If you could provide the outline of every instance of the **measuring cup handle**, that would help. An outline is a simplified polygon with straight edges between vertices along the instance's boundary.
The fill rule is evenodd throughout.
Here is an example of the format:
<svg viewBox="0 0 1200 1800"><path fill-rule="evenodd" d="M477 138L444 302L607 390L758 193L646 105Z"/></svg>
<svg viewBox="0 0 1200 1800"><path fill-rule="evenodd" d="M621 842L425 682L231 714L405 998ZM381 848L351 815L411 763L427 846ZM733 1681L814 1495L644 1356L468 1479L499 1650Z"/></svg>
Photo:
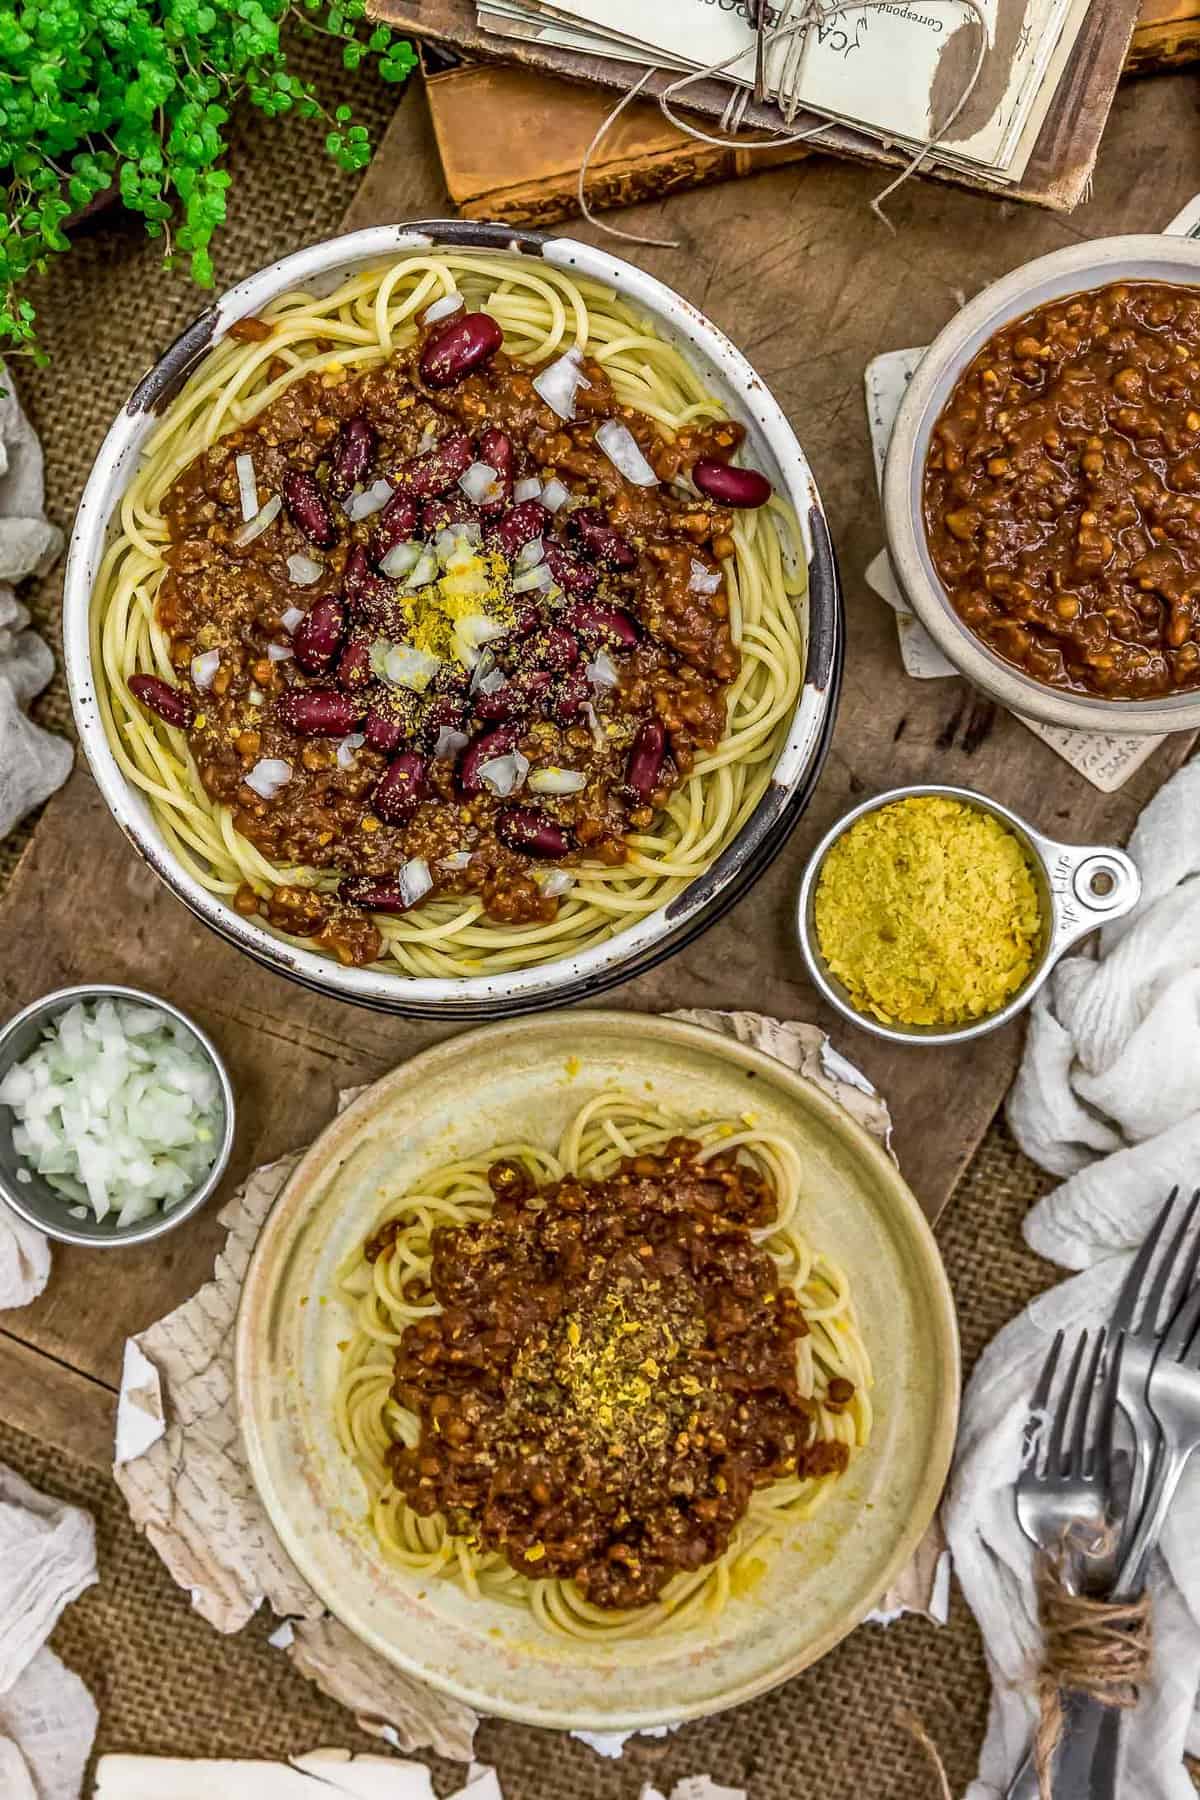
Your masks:
<svg viewBox="0 0 1200 1800"><path fill-rule="evenodd" d="M1055 956L1092 931L1129 913L1140 899L1142 885L1139 872L1133 861L1121 850L1103 846L1082 846L1044 841L1042 848L1051 890L1053 913L1050 953Z"/></svg>

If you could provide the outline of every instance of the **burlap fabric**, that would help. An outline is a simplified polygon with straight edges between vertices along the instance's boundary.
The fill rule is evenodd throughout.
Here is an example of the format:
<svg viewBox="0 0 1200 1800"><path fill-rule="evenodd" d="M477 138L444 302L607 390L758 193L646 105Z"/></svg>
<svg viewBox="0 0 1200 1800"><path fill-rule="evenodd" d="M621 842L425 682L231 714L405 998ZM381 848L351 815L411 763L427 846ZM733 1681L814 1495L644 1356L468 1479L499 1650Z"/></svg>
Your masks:
<svg viewBox="0 0 1200 1800"><path fill-rule="evenodd" d="M508 1800L629 1800L647 1778L663 1789L683 1774L706 1770L725 1783L752 1786L753 1800L794 1800L799 1793L827 1800L915 1800L938 1792L923 1753L893 1715L898 1706L917 1713L941 1746L953 1790L960 1792L972 1772L985 1717L987 1687L980 1647L970 1616L956 1599L950 1626L940 1631L919 1620L861 1629L816 1668L765 1699L662 1740L632 1745L620 1762L605 1762L571 1739L504 1724L485 1725L479 1748L499 1765ZM94 1472L0 1426L0 1455L41 1488L89 1507L98 1524L102 1582L68 1610L53 1644L88 1683L101 1708L98 1749L198 1755L280 1756L324 1742L378 1749L265 1642L269 1624L260 1620L236 1638L221 1638L192 1612L151 1549L134 1532L115 1486ZM42 335L54 361L47 372L15 359L12 371L47 452L48 513L66 528L106 425L154 354L198 311L203 300L181 275L164 276L136 221L116 213L90 227L37 291ZM998 1125L987 1139L947 1213L940 1235L959 1306L967 1362L1052 1273L1020 1245L1020 1219L1045 1185ZM220 242L217 258L220 285L336 228L356 184L314 153L313 126L269 124L243 113L231 156L235 216ZM377 139L395 95L370 79L345 75L333 45L317 43L304 59L329 99L349 98ZM31 595L39 622L56 643L62 567ZM37 707L43 723L69 730L69 704L60 675ZM0 888L29 836L29 825L0 846Z"/></svg>

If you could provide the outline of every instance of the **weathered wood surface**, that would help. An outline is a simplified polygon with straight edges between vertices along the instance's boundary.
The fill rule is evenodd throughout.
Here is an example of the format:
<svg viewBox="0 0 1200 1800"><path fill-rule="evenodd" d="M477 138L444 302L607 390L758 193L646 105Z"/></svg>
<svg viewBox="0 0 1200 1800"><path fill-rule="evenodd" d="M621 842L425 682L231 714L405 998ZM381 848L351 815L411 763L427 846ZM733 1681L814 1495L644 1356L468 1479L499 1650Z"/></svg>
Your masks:
<svg viewBox="0 0 1200 1800"><path fill-rule="evenodd" d="M1195 76L1178 75L1124 89L1102 157L1095 200L1069 221L930 185L912 185L893 203L894 237L867 210L878 179L865 170L816 161L719 189L687 194L621 220L682 241L680 249L629 252L707 310L749 354L790 414L822 486L845 578L849 648L837 733L815 803L772 870L732 914L678 958L608 997L606 1004L647 1012L691 1005L755 1008L778 1016L819 1019L890 1098L901 1166L932 1217L940 1211L1000 1102L1020 1044L1014 1029L957 1051L887 1047L824 1015L802 974L792 928L793 898L808 847L850 802L892 783L934 778L981 787L1053 833L1090 841L1119 838L1188 745L1172 739L1118 796L1101 796L1023 728L957 682L915 683L902 675L891 616L861 578L882 539L862 401L862 368L875 352L927 341L967 295L1009 268L1078 236L1142 229L1175 213L1195 189ZM457 1027L392 1019L314 996L247 962L192 920L143 867L108 816L88 775L80 770L48 811L7 896L0 922L0 1017L54 986L85 979L125 980L168 996L208 1028L228 1058L239 1101L238 1141L225 1193L253 1166L310 1139L332 1114L338 1087L370 1079ZM57 1246L49 1289L35 1304L0 1319L0 1414L102 1462L124 1338L184 1299L208 1276L219 1235L216 1204L156 1245L108 1255ZM351 225L436 214L443 205L421 97L407 97L348 217Z"/></svg>

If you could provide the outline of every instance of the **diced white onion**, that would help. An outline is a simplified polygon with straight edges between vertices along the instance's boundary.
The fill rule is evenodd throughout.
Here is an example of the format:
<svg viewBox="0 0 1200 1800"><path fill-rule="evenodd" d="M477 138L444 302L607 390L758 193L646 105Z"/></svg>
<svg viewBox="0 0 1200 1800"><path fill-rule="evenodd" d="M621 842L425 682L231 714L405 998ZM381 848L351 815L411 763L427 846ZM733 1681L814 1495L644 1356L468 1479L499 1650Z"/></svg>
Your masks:
<svg viewBox="0 0 1200 1800"><path fill-rule="evenodd" d="M453 872L462 872L469 866L471 858L470 853L466 851L458 851L437 860L437 867Z"/></svg>
<svg viewBox="0 0 1200 1800"><path fill-rule="evenodd" d="M493 503L503 498L504 492L498 472L491 465L477 460L471 464L460 478L458 485L469 500L476 504Z"/></svg>
<svg viewBox="0 0 1200 1800"><path fill-rule="evenodd" d="M316 582L324 571L324 565L301 553L295 553L287 557L287 566L290 580L298 587L307 587Z"/></svg>
<svg viewBox="0 0 1200 1800"><path fill-rule="evenodd" d="M512 589L516 594L550 587L553 583L553 575L548 565L542 562L515 575L512 582Z"/></svg>
<svg viewBox="0 0 1200 1800"><path fill-rule="evenodd" d="M658 485L658 477L646 459L628 427L619 420L608 419L596 430L596 442L621 474L634 485L648 487Z"/></svg>
<svg viewBox="0 0 1200 1800"><path fill-rule="evenodd" d="M467 616L457 621L455 627L455 634L462 645L474 651L489 643L507 635L509 627L501 622L482 614Z"/></svg>
<svg viewBox="0 0 1200 1800"><path fill-rule="evenodd" d="M384 677L390 684L402 686L416 693L424 693L441 666L441 659L410 644L403 644L392 648L387 652L383 662Z"/></svg>
<svg viewBox="0 0 1200 1800"><path fill-rule="evenodd" d="M344 504L344 511L349 519L356 522L374 514L386 506L394 491L392 486L385 480L381 478L364 490L356 491L349 496Z"/></svg>
<svg viewBox="0 0 1200 1800"><path fill-rule="evenodd" d="M356 760L355 753L366 741L364 733L354 733L347 736L340 741L337 748L336 757L338 766L344 770L351 768Z"/></svg>
<svg viewBox="0 0 1200 1800"><path fill-rule="evenodd" d="M539 879L539 885L543 894L548 897L555 898L562 896L575 886L575 877L566 869L556 869Z"/></svg>
<svg viewBox="0 0 1200 1800"><path fill-rule="evenodd" d="M601 648L592 660L586 666L585 672L590 684L600 688L612 688L619 685L619 674L608 651Z"/></svg>
<svg viewBox="0 0 1200 1800"><path fill-rule="evenodd" d="M197 655L191 659L190 671L192 680L195 686L202 690L210 690L220 665L220 653L217 648Z"/></svg>
<svg viewBox="0 0 1200 1800"><path fill-rule="evenodd" d="M421 456L426 455L435 448L439 440L437 434L431 427L427 426L424 430L417 446L416 455Z"/></svg>
<svg viewBox="0 0 1200 1800"><path fill-rule="evenodd" d="M249 704L255 707L261 707L264 702L264 693L258 688L253 685L249 691L248 698Z"/></svg>
<svg viewBox="0 0 1200 1800"><path fill-rule="evenodd" d="M532 386L543 401L564 421L573 421L576 415L576 398L580 388L590 388L591 384L583 374L581 353L577 348L573 348L548 366L533 378Z"/></svg>
<svg viewBox="0 0 1200 1800"><path fill-rule="evenodd" d="M398 872L398 882L402 898L406 906L413 906L430 891L433 885L433 878L427 861L422 858L413 858L402 865Z"/></svg>
<svg viewBox="0 0 1200 1800"><path fill-rule="evenodd" d="M282 505L281 496L275 495L269 498L254 518L248 523L242 526L235 535L233 541L237 547L244 547L254 541L266 531L280 512Z"/></svg>
<svg viewBox="0 0 1200 1800"><path fill-rule="evenodd" d="M522 786L528 773L529 763L520 751L515 750L480 764L478 772L481 780L501 798L507 797Z"/></svg>
<svg viewBox="0 0 1200 1800"><path fill-rule="evenodd" d="M710 595L718 591L722 584L723 576L719 570L711 570L697 559L693 558L690 565L689 591Z"/></svg>
<svg viewBox="0 0 1200 1800"><path fill-rule="evenodd" d="M259 759L244 778L247 785L264 800L271 800L292 778L292 766L285 760L274 758Z"/></svg>
<svg viewBox="0 0 1200 1800"><path fill-rule="evenodd" d="M605 749L607 742L606 733L597 713L594 704L588 702L581 708L587 720L594 745L597 749Z"/></svg>
<svg viewBox="0 0 1200 1800"><path fill-rule="evenodd" d="M424 312L423 323L429 325L451 316L463 308L464 303L461 295L456 292L452 292L441 297L430 305Z"/></svg>
<svg viewBox="0 0 1200 1800"><path fill-rule="evenodd" d="M283 627L289 634L293 634L306 615L304 611L292 605L283 614L281 620Z"/></svg>
<svg viewBox="0 0 1200 1800"><path fill-rule="evenodd" d="M438 579L440 572L436 556L430 551L424 551L414 566L404 579L403 585L404 591L415 591L430 584Z"/></svg>
<svg viewBox="0 0 1200 1800"><path fill-rule="evenodd" d="M448 568L459 558L465 563L472 557L482 538L481 528L474 520L443 528L436 536L433 547L439 561L444 568Z"/></svg>
<svg viewBox="0 0 1200 1800"><path fill-rule="evenodd" d="M514 565L517 571L522 572L535 567L545 560L545 546L542 537L538 536L525 543L517 553Z"/></svg>
<svg viewBox="0 0 1200 1800"><path fill-rule="evenodd" d="M408 574L416 565L423 553L424 547L420 542L409 540L393 546L380 561L379 568L383 574L393 579L399 579Z"/></svg>
<svg viewBox="0 0 1200 1800"><path fill-rule="evenodd" d="M563 483L554 476L544 485L541 491L541 502L552 513L557 513L570 499L570 492Z"/></svg>
<svg viewBox="0 0 1200 1800"><path fill-rule="evenodd" d="M0 1080L0 1104L12 1109L12 1145L23 1164L14 1173L27 1183L33 1170L68 1204L73 1216L115 1217L117 1227L128 1226L188 1199L209 1172L220 1140L222 1121L220 1088L209 1060L185 1025L144 1004L106 999L72 1004L46 1028L40 1042Z"/></svg>
<svg viewBox="0 0 1200 1800"><path fill-rule="evenodd" d="M528 786L532 792L550 795L567 795L581 791L586 787L587 777L581 772L554 766L537 767L529 777Z"/></svg>
<svg viewBox="0 0 1200 1800"><path fill-rule="evenodd" d="M541 498L542 486L540 479L534 475L522 479L515 483L513 493L514 501L520 503Z"/></svg>
<svg viewBox="0 0 1200 1800"><path fill-rule="evenodd" d="M507 685L507 678L501 670L497 668L488 672L478 684L476 691L486 695L490 695L500 691Z"/></svg>
<svg viewBox="0 0 1200 1800"><path fill-rule="evenodd" d="M439 731L434 750L435 759L447 760L452 758L465 748L469 740L467 734L450 726L442 726Z"/></svg>
<svg viewBox="0 0 1200 1800"><path fill-rule="evenodd" d="M267 648L267 656L270 661L277 663L291 659L294 654L293 650L289 647L274 643L270 643Z"/></svg>
<svg viewBox="0 0 1200 1800"><path fill-rule="evenodd" d="M240 505L243 521L248 522L255 518L259 510L259 505L254 465L252 457L247 453L240 453L235 458L235 467L238 481Z"/></svg>

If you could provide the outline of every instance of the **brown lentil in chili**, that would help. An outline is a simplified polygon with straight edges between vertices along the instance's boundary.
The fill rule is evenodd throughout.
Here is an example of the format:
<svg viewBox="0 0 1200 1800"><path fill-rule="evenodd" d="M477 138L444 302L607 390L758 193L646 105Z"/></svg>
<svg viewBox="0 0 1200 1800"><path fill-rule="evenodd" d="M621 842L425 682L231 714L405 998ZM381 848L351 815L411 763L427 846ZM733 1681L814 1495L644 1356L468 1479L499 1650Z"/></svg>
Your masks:
<svg viewBox="0 0 1200 1800"><path fill-rule="evenodd" d="M539 1190L523 1167L503 1161L490 1170L493 1212L481 1222L432 1232L431 1295L442 1309L407 1326L396 1352L393 1394L420 1420L419 1442L388 1452L395 1484L417 1514L441 1513L454 1533L498 1553L525 1576L574 1579L590 1603L620 1609L652 1601L676 1572L701 1568L722 1554L755 1489L782 1478L823 1475L845 1468L846 1446L816 1439L813 1404L798 1391L796 1345L808 1330L799 1302L750 1233L776 1216L770 1183L730 1152L699 1163L699 1143L679 1136L660 1153L627 1158L608 1180L567 1179ZM366 1247L369 1261L389 1254L400 1224L391 1222ZM837 1388L841 1405L854 1394L844 1377Z"/></svg>
<svg viewBox="0 0 1200 1800"><path fill-rule="evenodd" d="M1041 683L1113 700L1150 699L1200 687L1200 291L1168 284L1119 282L1043 305L993 335L963 371L933 430L924 476L924 518L930 555L951 603L982 644Z"/></svg>

